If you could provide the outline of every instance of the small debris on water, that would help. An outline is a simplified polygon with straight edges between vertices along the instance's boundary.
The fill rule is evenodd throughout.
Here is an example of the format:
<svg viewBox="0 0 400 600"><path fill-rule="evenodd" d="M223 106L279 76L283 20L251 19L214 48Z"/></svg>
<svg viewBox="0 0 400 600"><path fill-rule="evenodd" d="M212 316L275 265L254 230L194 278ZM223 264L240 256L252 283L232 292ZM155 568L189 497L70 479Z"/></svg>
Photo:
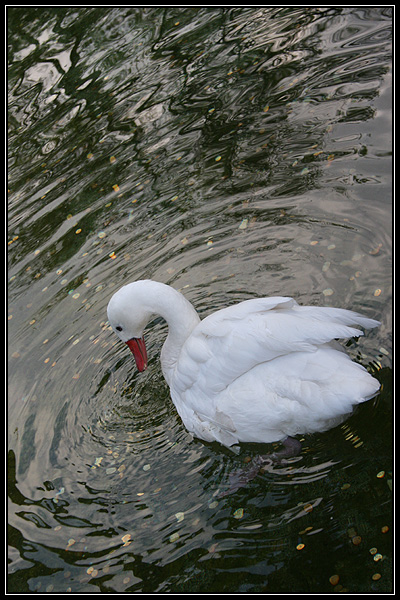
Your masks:
<svg viewBox="0 0 400 600"><path fill-rule="evenodd" d="M130 544L131 542L131 534L126 534L121 538L124 546L126 546Z"/></svg>
<svg viewBox="0 0 400 600"><path fill-rule="evenodd" d="M362 540L361 536L357 535L353 537L352 536L351 542L352 540L353 545L358 545L360 544Z"/></svg>
<svg viewBox="0 0 400 600"><path fill-rule="evenodd" d="M336 586L339 582L339 575L335 574L329 578L329 582L330 582L332 586Z"/></svg>
<svg viewBox="0 0 400 600"><path fill-rule="evenodd" d="M327 288L322 291L322 292L324 296L331 296L334 292L332 288Z"/></svg>

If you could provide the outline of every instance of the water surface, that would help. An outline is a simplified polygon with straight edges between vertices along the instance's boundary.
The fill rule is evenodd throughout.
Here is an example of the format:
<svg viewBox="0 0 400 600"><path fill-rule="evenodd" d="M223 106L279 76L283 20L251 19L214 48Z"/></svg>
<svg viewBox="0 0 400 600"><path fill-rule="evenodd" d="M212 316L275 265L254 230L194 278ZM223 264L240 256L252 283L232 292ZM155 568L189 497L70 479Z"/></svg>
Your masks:
<svg viewBox="0 0 400 600"><path fill-rule="evenodd" d="M8 12L9 209L8 423L9 483L9 592L142 593L383 593L391 590L391 173L391 9L387 7L246 7L39 7L11 7ZM158 318L148 328L149 371L139 375L127 350L110 331L105 310L110 296L124 283L148 276L182 290L203 317L234 302L265 295L289 295L301 303L354 309L382 322L382 327L348 343L347 351L381 381L383 390L338 429L304 437L302 458L267 472L230 497L218 499L231 471L263 448L244 444L240 454L192 438L185 430L173 406L159 367L159 354L167 329Z"/></svg>

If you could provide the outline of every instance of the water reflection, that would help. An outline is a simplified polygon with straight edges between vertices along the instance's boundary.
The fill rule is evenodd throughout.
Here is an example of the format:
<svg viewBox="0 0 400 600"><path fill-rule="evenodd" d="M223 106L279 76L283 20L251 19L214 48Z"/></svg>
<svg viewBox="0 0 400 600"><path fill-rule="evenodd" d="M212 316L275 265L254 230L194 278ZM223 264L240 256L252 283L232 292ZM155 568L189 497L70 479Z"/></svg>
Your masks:
<svg viewBox="0 0 400 600"><path fill-rule="evenodd" d="M10 592L62 592L222 593L331 592L330 576L338 571L342 588L359 594L390 590L390 536L380 530L390 524L391 453L390 448L390 228L388 216L391 196L390 123L391 7L249 7L13 7L9 9L9 400ZM367 313L383 322L381 329L347 348L352 356L376 372L384 386L378 401L368 403L342 428L306 439L301 460L260 475L245 489L221 501L217 497L232 472L257 449L245 446L240 455L191 439L178 418L159 370L158 356L167 328L156 318L148 328L149 370L139 377L130 357L110 333L105 313L108 300L121 283L149 276L181 289L203 316L230 304L260 295L293 295L300 303L338 305ZM380 581L370 579L377 567L364 548L376 546L385 558L379 565ZM365 545L355 546L350 539L358 535Z"/></svg>

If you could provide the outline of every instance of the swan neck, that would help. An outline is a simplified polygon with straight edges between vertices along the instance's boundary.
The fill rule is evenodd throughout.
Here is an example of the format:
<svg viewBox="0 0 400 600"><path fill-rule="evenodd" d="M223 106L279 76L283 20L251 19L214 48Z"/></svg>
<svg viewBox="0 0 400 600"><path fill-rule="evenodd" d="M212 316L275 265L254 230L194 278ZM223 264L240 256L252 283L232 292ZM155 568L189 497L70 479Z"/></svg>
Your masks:
<svg viewBox="0 0 400 600"><path fill-rule="evenodd" d="M161 364L164 376L169 384L171 378L171 374L177 362L182 346L193 330L199 323L200 319L196 311L189 301L179 292L168 286L163 286L162 294L159 297L159 305L154 307L154 312L160 315L167 322L168 328L168 335L161 352Z"/></svg>

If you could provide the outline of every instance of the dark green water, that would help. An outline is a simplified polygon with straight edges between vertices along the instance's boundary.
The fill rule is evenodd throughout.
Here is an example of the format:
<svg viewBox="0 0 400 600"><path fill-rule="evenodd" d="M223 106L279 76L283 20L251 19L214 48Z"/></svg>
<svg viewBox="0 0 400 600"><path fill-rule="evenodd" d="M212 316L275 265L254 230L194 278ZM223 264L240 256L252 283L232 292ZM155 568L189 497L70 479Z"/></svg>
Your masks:
<svg viewBox="0 0 400 600"><path fill-rule="evenodd" d="M8 325L9 593L335 593L383 593L392 591L391 243L392 177L391 9L387 7L309 8L112 7L8 8L9 216ZM301 458L262 475L234 495L218 500L230 472L261 448L244 446L240 455L191 438L178 418L160 371L159 354L167 329L159 319L152 322L147 333L150 369L139 376L130 355L107 327L106 307L110 296L123 284L147 276L180 288L203 316L237 301L264 295L289 295L303 304L331 305L357 310L381 321L383 326L348 344L348 352L382 382L382 391L339 428L304 438Z"/></svg>

